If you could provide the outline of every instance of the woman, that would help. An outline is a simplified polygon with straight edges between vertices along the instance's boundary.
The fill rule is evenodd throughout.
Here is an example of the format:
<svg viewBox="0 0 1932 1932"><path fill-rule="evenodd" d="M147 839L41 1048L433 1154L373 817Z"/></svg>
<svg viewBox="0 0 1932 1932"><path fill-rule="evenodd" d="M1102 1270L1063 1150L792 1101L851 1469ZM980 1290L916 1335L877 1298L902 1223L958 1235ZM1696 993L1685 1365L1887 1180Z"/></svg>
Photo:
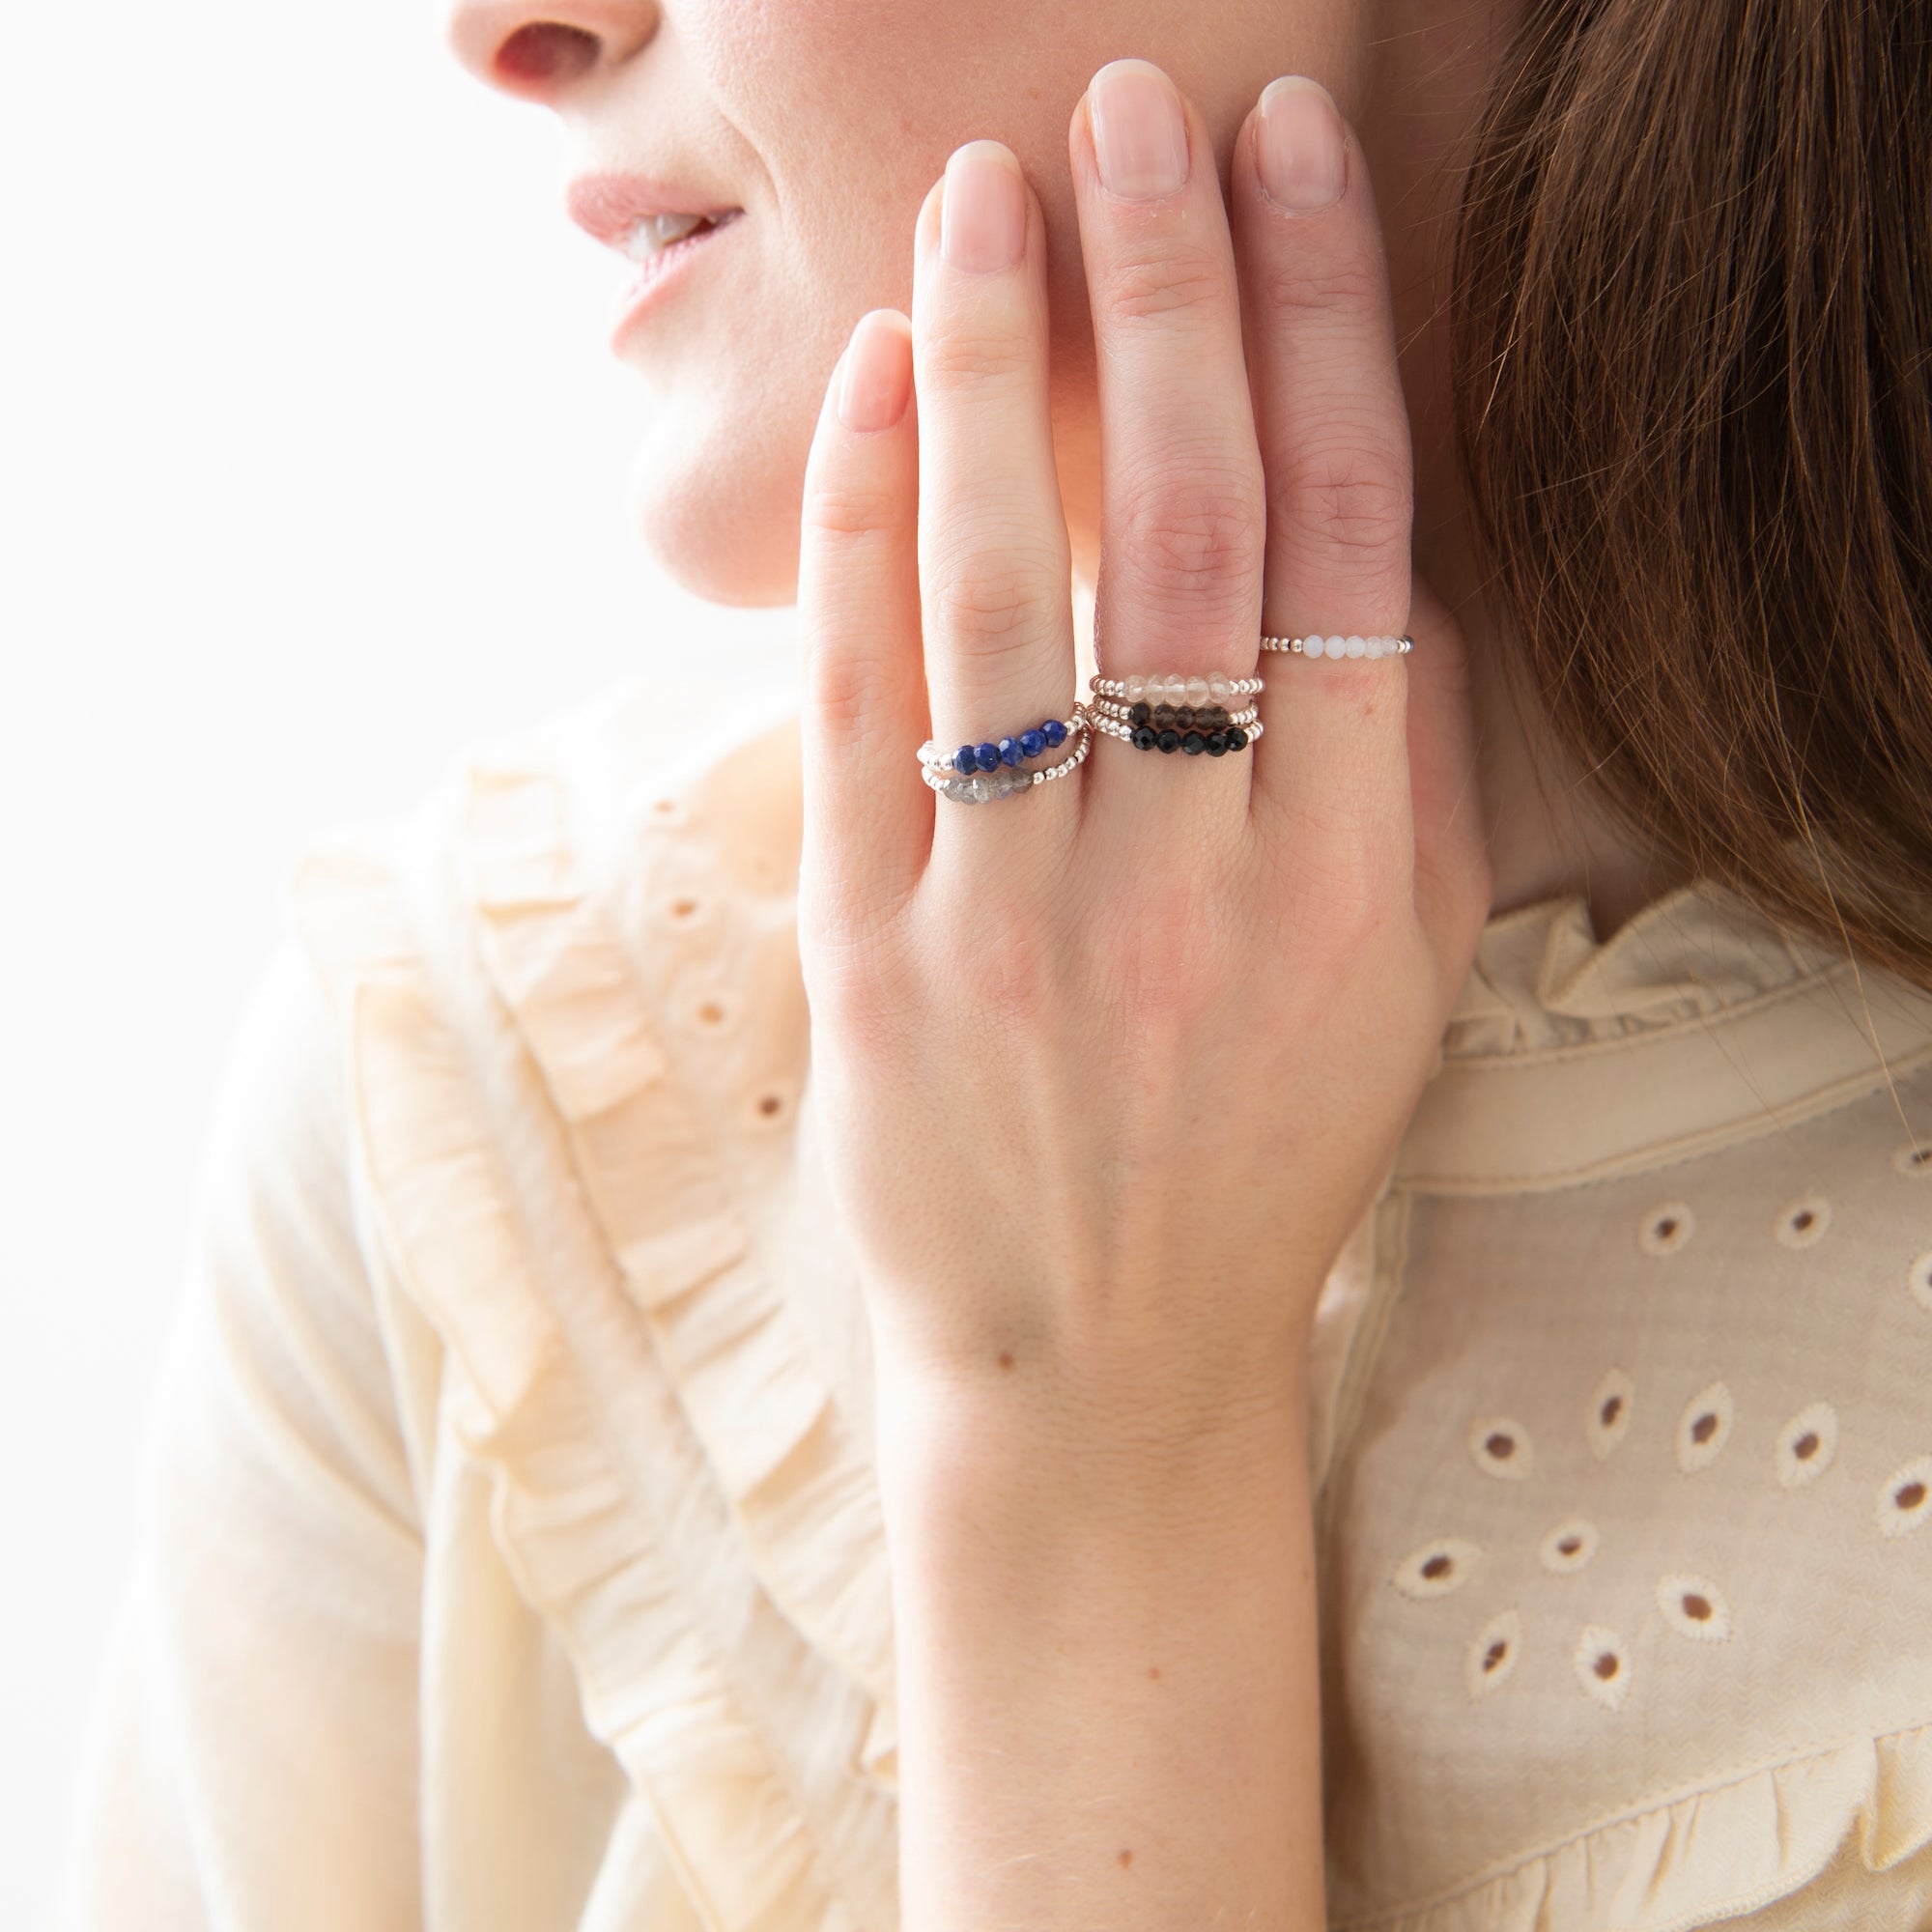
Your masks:
<svg viewBox="0 0 1932 1932"><path fill-rule="evenodd" d="M750 728L721 666L622 696L462 775L405 831L304 867L293 952L241 1049L199 1269L157 1414L147 1539L92 1738L71 1916L79 1926L1039 1927L1227 1922L1393 1929L1917 1925L1932 1915L1932 726L1928 207L1917 140L1932 81L1925 6L1080 1L1045 8L456 0L454 43L480 76L554 108L572 136L577 218L647 264L615 343L662 397L639 506L658 554L714 597L800 603L801 715Z"/></svg>

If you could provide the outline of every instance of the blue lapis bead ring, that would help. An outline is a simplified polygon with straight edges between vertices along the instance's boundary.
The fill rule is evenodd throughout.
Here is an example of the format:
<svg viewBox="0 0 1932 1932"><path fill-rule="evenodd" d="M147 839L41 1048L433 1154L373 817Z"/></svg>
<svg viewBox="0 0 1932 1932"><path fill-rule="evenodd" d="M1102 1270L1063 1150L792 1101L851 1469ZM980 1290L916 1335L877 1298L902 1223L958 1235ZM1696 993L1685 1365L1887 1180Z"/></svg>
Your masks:
<svg viewBox="0 0 1932 1932"><path fill-rule="evenodd" d="M960 745L955 751L945 752L931 739L920 749L922 766L969 778L980 772L991 773L1002 766L1012 767L1060 748L1070 734L1066 722L1051 717L1035 727L993 741Z"/></svg>
<svg viewBox="0 0 1932 1932"><path fill-rule="evenodd" d="M1050 719L1024 732L993 742L962 746L951 753L929 739L920 750L922 777L930 788L958 803L986 803L1068 775L1084 760L1094 740L1087 707L1076 701L1068 721ZM1065 748L1065 754L1052 765L1026 767L1026 759Z"/></svg>

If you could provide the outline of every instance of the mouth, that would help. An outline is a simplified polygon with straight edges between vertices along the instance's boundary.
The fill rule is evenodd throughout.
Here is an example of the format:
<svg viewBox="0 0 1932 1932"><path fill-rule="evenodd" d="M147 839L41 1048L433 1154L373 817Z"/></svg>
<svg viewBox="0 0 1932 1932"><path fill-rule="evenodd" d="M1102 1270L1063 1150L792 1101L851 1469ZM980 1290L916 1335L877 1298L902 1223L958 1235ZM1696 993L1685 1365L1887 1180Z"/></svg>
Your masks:
<svg viewBox="0 0 1932 1932"><path fill-rule="evenodd" d="M702 238L737 219L744 211L735 208L708 214L667 212L644 215L633 222L615 245L622 255L640 269L633 287L645 284L664 271L664 265Z"/></svg>
<svg viewBox="0 0 1932 1932"><path fill-rule="evenodd" d="M734 208L710 214L661 213L645 215L634 222L615 245L637 270L622 293L611 346L617 350L660 288L703 250L711 238L737 220L745 211Z"/></svg>
<svg viewBox="0 0 1932 1932"><path fill-rule="evenodd" d="M707 242L745 213L742 207L718 205L700 188L630 174L607 173L585 175L571 183L566 199L567 213L582 229L633 263L636 271L623 295L611 347L615 349L658 291L705 249Z"/></svg>

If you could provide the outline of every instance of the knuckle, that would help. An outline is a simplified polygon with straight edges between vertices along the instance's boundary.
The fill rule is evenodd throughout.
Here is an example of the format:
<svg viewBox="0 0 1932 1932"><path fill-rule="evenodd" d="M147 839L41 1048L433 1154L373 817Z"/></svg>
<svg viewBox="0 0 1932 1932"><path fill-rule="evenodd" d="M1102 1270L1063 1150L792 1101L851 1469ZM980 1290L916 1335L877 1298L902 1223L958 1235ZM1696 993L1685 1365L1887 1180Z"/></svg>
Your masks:
<svg viewBox="0 0 1932 1932"><path fill-rule="evenodd" d="M934 566L926 596L927 621L934 634L967 654L991 656L1029 645L1040 631L1047 608L1040 570L1035 560L1012 553L971 555Z"/></svg>
<svg viewBox="0 0 1932 1932"><path fill-rule="evenodd" d="M922 343L920 377L927 388L946 390L987 384L1009 384L1029 379L1036 368L1037 352L1031 339L1011 330L971 327L958 320L933 328Z"/></svg>
<svg viewBox="0 0 1932 1932"><path fill-rule="evenodd" d="M1111 986L1119 1019L1131 1037L1151 1049L1163 1038L1185 1037L1217 1003L1226 980L1222 963L1227 949L1226 913L1216 882L1196 868L1141 870L1110 901L1118 931L1110 942L1106 972L1099 982Z"/></svg>
<svg viewBox="0 0 1932 1932"><path fill-rule="evenodd" d="M1326 445L1317 440L1293 462L1278 487L1279 522L1287 530L1320 545L1344 551L1362 560L1406 554L1411 515L1410 492L1406 481L1406 463L1399 452L1366 440Z"/></svg>
<svg viewBox="0 0 1932 1932"><path fill-rule="evenodd" d="M1329 975L1340 976L1380 950L1407 896L1406 867L1395 839L1364 835L1360 820L1349 814L1347 822L1335 828L1336 836L1322 840L1319 862L1304 855L1292 865L1293 890L1287 900L1296 906L1294 945Z"/></svg>
<svg viewBox="0 0 1932 1932"><path fill-rule="evenodd" d="M937 914L949 1006L959 1021L997 1047L1010 1048L1045 1038L1063 1024L1066 984L1057 930L1029 893L1020 889L991 894L950 893ZM950 936L971 931L972 944L961 947Z"/></svg>
<svg viewBox="0 0 1932 1932"><path fill-rule="evenodd" d="M1262 293L1268 314L1298 319L1334 319L1352 323L1380 310L1384 300L1384 282L1378 265L1352 250L1330 261L1312 260L1299 254L1272 260L1262 275Z"/></svg>
<svg viewBox="0 0 1932 1932"><path fill-rule="evenodd" d="M1132 576L1140 592L1195 600L1219 596L1245 597L1264 557L1266 517L1260 492L1241 487L1232 479L1186 482L1166 480L1132 494L1121 507L1119 561Z"/></svg>
<svg viewBox="0 0 1932 1932"><path fill-rule="evenodd" d="M859 478L820 480L806 494L803 515L805 531L843 550L896 527L903 516L897 490L883 483L870 483Z"/></svg>
<svg viewBox="0 0 1932 1932"><path fill-rule="evenodd" d="M978 568L949 572L934 584L929 597L929 620L939 635L955 647L976 655L992 655L1029 641L1039 621L1039 601L1032 574L1009 564L982 564Z"/></svg>
<svg viewBox="0 0 1932 1932"><path fill-rule="evenodd" d="M1129 327L1147 324L1162 326L1196 318L1232 299L1232 280L1225 261L1197 243L1177 242L1158 247L1150 246L1118 255L1106 268L1100 314Z"/></svg>

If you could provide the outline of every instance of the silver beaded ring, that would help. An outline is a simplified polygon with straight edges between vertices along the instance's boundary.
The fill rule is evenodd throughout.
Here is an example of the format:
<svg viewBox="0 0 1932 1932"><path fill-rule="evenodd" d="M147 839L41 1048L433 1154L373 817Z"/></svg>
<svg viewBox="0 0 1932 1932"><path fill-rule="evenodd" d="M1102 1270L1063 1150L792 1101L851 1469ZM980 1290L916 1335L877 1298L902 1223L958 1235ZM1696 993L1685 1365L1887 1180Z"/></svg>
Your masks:
<svg viewBox="0 0 1932 1932"><path fill-rule="evenodd" d="M1262 636L1261 649L1298 654L1313 658L1367 657L1372 658L1406 654L1414 648L1411 637L1365 637L1351 634L1348 636L1281 638Z"/></svg>
<svg viewBox="0 0 1932 1932"><path fill-rule="evenodd" d="M1088 709L1097 715L1119 719L1131 724L1133 706L1124 700L1097 697L1088 702ZM1259 707L1251 704L1227 713L1226 725L1245 726L1259 719Z"/></svg>
<svg viewBox="0 0 1932 1932"><path fill-rule="evenodd" d="M1089 684L1095 695L1088 703L1094 728L1131 744L1138 750L1217 756L1245 750L1263 732L1257 706L1238 703L1265 688L1261 677L1232 678L1218 670L1209 673L1133 675L1118 680L1093 675Z"/></svg>
<svg viewBox="0 0 1932 1932"><path fill-rule="evenodd" d="M1109 717L1096 716L1092 720L1094 729L1136 745L1137 749L1150 749L1137 743L1134 736L1136 728L1145 729L1150 727L1137 727ZM1235 727L1243 733L1244 745L1252 745L1265 730L1263 722L1257 719L1254 723ZM1185 749L1184 743L1176 749Z"/></svg>
<svg viewBox="0 0 1932 1932"><path fill-rule="evenodd" d="M1196 707L1211 703L1225 704L1233 697L1258 694L1265 688L1262 677L1231 678L1218 671L1212 673L1134 675L1119 680L1093 675L1088 682L1095 695L1136 702L1185 704Z"/></svg>

